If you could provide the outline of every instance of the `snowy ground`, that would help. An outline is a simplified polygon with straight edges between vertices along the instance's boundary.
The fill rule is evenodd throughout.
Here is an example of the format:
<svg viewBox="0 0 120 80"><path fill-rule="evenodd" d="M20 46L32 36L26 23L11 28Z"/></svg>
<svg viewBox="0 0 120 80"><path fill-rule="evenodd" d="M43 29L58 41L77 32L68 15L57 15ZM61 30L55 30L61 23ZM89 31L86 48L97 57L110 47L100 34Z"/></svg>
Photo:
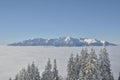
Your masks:
<svg viewBox="0 0 120 80"><path fill-rule="evenodd" d="M77 54L76 53L80 54L81 48L82 47L31 47L33 46L25 47L20 47L4 46L0 46L0 80L8 80L9 76L10 77L16 76L14 75L21 70L22 67L26 67L28 65L26 64L32 63L33 60L38 66L40 70L40 73L42 73L46 64L48 58L51 58L51 62L53 63L53 59L56 58L57 60L57 61L59 72L62 76L65 76L67 73L66 72L68 59L71 53ZM118 74L120 71L120 46L110 46L108 47L107 48L108 52L109 52L111 64L112 71L114 75L115 79L116 80L117 80ZM100 47L92 47L96 49L96 53L97 52L100 50Z"/></svg>

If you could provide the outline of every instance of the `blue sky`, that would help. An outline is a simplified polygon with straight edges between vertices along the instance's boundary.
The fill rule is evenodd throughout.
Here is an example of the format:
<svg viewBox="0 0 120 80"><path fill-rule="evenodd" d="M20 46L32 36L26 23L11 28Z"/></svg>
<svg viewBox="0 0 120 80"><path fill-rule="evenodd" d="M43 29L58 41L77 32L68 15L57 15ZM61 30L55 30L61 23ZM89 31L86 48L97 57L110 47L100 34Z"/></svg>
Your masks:
<svg viewBox="0 0 120 80"><path fill-rule="evenodd" d="M0 3L0 44L7 44L13 42L20 41L28 39L37 38L41 37L44 38L53 38L65 36L80 37L95 38L97 39L110 41L116 43L120 43L120 0L1 0Z"/></svg>

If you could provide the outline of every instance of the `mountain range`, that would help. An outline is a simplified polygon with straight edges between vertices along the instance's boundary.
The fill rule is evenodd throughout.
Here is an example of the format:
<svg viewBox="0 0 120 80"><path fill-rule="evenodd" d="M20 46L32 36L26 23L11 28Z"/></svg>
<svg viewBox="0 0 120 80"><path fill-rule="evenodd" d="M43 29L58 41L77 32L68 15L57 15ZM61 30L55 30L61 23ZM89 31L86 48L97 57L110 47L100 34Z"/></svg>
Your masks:
<svg viewBox="0 0 120 80"><path fill-rule="evenodd" d="M70 46L68 47L77 46L102 46L103 44L107 46L111 46L109 45L115 46L116 44L111 43L107 41L97 40L97 39L83 38L75 38L67 36L68 37L62 37L51 39L37 38L33 39L25 40L21 42L14 43L10 44L7 45L12 46Z"/></svg>

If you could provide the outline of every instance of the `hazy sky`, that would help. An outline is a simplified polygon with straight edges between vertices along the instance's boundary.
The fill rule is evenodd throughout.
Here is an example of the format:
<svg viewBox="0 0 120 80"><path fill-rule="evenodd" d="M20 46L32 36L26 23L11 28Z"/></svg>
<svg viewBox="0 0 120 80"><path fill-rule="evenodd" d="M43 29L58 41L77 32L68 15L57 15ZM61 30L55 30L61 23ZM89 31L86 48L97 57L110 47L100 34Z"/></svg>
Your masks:
<svg viewBox="0 0 120 80"><path fill-rule="evenodd" d="M37 38L41 37L46 38L52 38L66 36L79 37L96 38L101 40L105 40L113 42L118 43L120 42L120 0L0 0L0 44L7 44L13 42L29 39L33 38Z"/></svg>

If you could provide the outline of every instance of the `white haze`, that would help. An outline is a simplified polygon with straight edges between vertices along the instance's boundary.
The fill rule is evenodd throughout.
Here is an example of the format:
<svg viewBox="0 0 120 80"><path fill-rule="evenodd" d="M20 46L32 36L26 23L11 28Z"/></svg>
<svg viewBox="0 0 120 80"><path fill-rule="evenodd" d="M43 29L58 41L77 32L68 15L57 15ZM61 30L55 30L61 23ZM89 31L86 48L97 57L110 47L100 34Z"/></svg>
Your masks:
<svg viewBox="0 0 120 80"><path fill-rule="evenodd" d="M67 72L66 69L67 71L67 64L69 57L71 53L76 54L76 53L80 54L80 52L82 48L83 47L46 47L34 46L30 46L26 47L28 46L23 47L17 46L19 47L7 46L0 46L0 80L8 80L9 77L15 78L14 77L24 66L26 69L26 66L34 61L39 68L40 69L40 73L42 73L44 70L44 68L49 57L50 59L51 57L51 61L53 64L53 60L54 58L57 59L57 63L60 75L65 76L66 76ZM120 46L111 46L107 47L107 50L109 54L110 58L112 71L115 78L115 80L117 80L118 74L120 70ZM93 47L96 51L97 54L98 52L99 51L101 47ZM90 49L91 47L87 47Z"/></svg>

